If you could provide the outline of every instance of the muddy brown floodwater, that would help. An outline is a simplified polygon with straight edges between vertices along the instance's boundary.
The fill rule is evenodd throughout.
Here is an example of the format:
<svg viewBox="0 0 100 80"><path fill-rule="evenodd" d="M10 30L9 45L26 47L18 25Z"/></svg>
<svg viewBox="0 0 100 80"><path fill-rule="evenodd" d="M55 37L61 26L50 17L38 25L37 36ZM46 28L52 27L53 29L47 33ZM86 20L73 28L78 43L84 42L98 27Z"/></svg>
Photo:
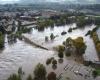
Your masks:
<svg viewBox="0 0 100 80"><path fill-rule="evenodd" d="M54 71L51 67L51 64L50 66L46 66L45 62L48 59L46 58L54 57L58 60L57 54L52 50L52 47L56 46L60 44L62 44L63 41L67 39L66 38L70 37L75 38L80 36L84 37L84 39L86 43L87 47L86 52L84 56L84 58L92 61L98 61L98 57L92 40L88 35L87 37L83 36L87 33L87 31L92 29L96 26L95 25L89 26L84 29L79 29L75 30L71 33L67 33L66 35L62 36L61 37L61 32L64 31L69 31L67 30L71 27L76 27L76 24L73 24L64 26L60 27L56 27L55 25L54 29L47 28L47 30L46 28L43 32L39 32L36 30L34 28L31 34L25 34L31 38L33 40L37 41L44 46L45 46L50 49L48 50L49 51L38 48L34 47L36 46L31 46L31 45L26 43L23 41L17 40L17 42L13 44L9 45L7 42L7 38L6 40L5 47L3 51L0 51L0 80L6 80L9 76L11 74L17 72L18 68L21 67L22 67L25 73L26 73L24 78L23 80L27 77L27 74L33 74L33 71L35 67L39 62L44 64L45 65L47 69L47 73L48 72ZM73 65L74 64L78 65L78 64L72 61L70 61L65 58L64 59L64 60L63 64L59 64L58 68L55 71L57 74L58 76L66 65L67 64ZM45 36L49 36L52 33L54 33L54 35L60 35L52 42L45 43L44 38Z"/></svg>

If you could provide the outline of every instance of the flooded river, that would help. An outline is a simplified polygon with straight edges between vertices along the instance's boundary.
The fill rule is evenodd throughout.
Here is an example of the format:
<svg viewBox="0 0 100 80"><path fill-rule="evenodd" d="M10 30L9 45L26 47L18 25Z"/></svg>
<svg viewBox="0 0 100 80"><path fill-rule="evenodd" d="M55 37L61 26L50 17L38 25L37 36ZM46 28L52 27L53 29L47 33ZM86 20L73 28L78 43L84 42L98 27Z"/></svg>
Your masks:
<svg viewBox="0 0 100 80"><path fill-rule="evenodd" d="M40 62L44 64L47 58L53 56L53 52L51 51L47 51L36 48L29 45L22 41L19 41L18 39L17 43L16 43L12 45L8 45L6 42L6 46L5 48L0 54L0 80L6 80L9 75L17 71L19 67L22 67L25 72L27 72L27 74L31 72L38 63Z"/></svg>
<svg viewBox="0 0 100 80"><path fill-rule="evenodd" d="M28 37L46 47L50 49L48 51L46 50L41 49L34 47L36 46L31 46L31 45L26 43L23 41L17 40L17 42L11 45L8 44L6 40L5 43L6 41L5 46L5 47L3 51L0 51L0 80L6 80L8 76L12 73L13 73L17 71L19 67L22 67L23 69L26 73L26 74L33 73L34 67L40 62L44 64L45 66L45 62L47 58L54 56L56 58L58 58L54 51L51 49L55 46L56 46L60 44L69 37L76 38L80 36L84 37L84 39L86 43L87 47L86 52L84 56L85 59L93 61L98 61L98 59L97 54L92 40L88 35L87 37L83 36L87 33L87 31L92 29L96 26L94 25L86 27L88 28L83 29L79 29L75 30L71 33L69 33L65 34L67 35L61 36L61 32L64 31L69 31L67 30L71 27L76 27L76 24L71 24L73 25L68 25L60 27L54 27L54 29L46 28L48 29L46 29L42 32L38 32L37 30L33 29L32 33L28 34L26 34ZM58 36L53 42L49 41L47 44L44 39L46 35L47 36L48 36L52 33L54 33L54 35L58 35ZM67 63L72 63L66 59L64 59L64 61L63 65L59 65L59 68L55 71L60 73L60 70L61 72L63 68L66 64ZM52 71L52 69L50 69L50 66L48 67L47 68L48 71Z"/></svg>
<svg viewBox="0 0 100 80"><path fill-rule="evenodd" d="M72 25L68 25L60 27L54 27L54 29L48 28L46 29L42 32L38 32L38 30L33 29L32 33L30 34L26 34L27 38L28 37L35 42L49 49L51 49L56 46L62 44L64 40L65 41L68 37L70 37L74 39L80 36L84 38L85 44L86 42L87 47L84 57L86 60L93 61L99 61L96 50L95 51L95 47L93 41L89 36L85 36L85 35L88 31L93 29L95 26L95 25L90 26L86 26L86 28L82 29L78 29L74 30L70 33L68 33L69 28L71 27L72 28L76 27L76 24L70 24ZM49 42L45 42L45 36L50 36L51 33L53 33L53 34L58 36L58 38L57 36L53 42L49 40ZM61 34L64 30L65 32L66 30L67 34L62 36Z"/></svg>

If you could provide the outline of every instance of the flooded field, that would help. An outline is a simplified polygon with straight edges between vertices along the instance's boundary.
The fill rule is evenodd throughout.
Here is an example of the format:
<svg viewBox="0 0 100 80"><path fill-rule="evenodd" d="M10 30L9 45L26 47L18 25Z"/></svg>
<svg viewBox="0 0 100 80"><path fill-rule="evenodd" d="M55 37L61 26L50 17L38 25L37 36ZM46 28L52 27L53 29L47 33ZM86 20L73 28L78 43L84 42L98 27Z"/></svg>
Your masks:
<svg viewBox="0 0 100 80"><path fill-rule="evenodd" d="M0 52L0 80L6 80L9 75L17 71L19 67L22 67L23 69L26 73L27 74L31 74L29 73L33 74L34 67L39 63L39 62L44 64L46 66L45 63L45 61L48 59L46 58L55 57L58 61L58 59L57 55L55 51L53 51L53 47L57 46L58 45L62 44L63 41L67 39L65 38L72 37L73 39L78 37L81 36L83 37L86 43L87 47L84 57L86 60L97 61L99 60L95 49L94 44L92 40L89 36L85 37L85 35L89 29L90 30L92 29L96 26L95 25L89 26L83 29L77 29L72 31L72 33L67 33L67 34L62 36L61 33L62 31L66 31L67 32L70 27L76 27L76 24L71 24L73 25L69 25L58 27L54 27L54 29L48 28L43 31L44 32L39 32L33 28L32 32L29 34L25 34L25 36L27 36L32 40L37 43L44 46L49 49L48 51L46 50L41 49L26 43L23 41L17 40L17 42L13 44L9 45L7 42L8 41L4 41L6 42L5 46L4 50ZM80 65L73 61L70 61L65 58L64 57L64 61L63 64L58 63L59 66L58 66L57 70L54 71L59 74L57 74L58 76L67 64L70 64L71 66L76 65L79 67ZM53 41L45 42L45 36L50 36L51 33L55 34L53 35L58 35L58 37L52 42ZM49 72L53 71L52 67L50 66L52 65L48 66L46 68L48 72ZM27 77L27 76L28 75L24 76Z"/></svg>
<svg viewBox="0 0 100 80"><path fill-rule="evenodd" d="M63 43L63 41L64 41L69 37L70 37L74 39L81 36L82 37L83 37L85 42L86 42L87 47L84 57L86 60L94 61L98 61L99 60L97 54L96 49L95 51L95 47L93 41L89 36L85 36L85 35L88 31L93 29L95 26L96 25L88 26L87 26L83 29L78 29L71 31L73 32L68 33L67 31L68 31L70 27L72 28L76 27L76 24L73 24L64 26L56 27L52 28L54 29L48 28L46 29L42 32L38 32L38 30L35 30L33 27L33 30L31 34L25 34L25 36L30 37L28 38L39 44L51 50L54 49L52 48ZM52 34L59 36L57 37L56 37L54 41L50 41L50 40L47 42L45 42L45 36L50 36L51 33L54 33ZM62 36L61 34L64 30L65 32L66 30L67 34Z"/></svg>

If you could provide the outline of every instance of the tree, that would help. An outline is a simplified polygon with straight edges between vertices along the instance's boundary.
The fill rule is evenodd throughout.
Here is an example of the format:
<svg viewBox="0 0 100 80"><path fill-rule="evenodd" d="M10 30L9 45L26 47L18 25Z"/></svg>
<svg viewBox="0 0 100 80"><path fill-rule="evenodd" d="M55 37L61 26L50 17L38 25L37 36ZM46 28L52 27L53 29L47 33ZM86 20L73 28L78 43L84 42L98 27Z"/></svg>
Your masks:
<svg viewBox="0 0 100 80"><path fill-rule="evenodd" d="M46 63L47 65L51 64L52 59L51 61L51 59L47 59Z"/></svg>
<svg viewBox="0 0 100 80"><path fill-rule="evenodd" d="M64 52L65 48L63 45L59 45L58 48L58 52Z"/></svg>
<svg viewBox="0 0 100 80"><path fill-rule="evenodd" d="M52 62L53 65L57 65L57 61L54 59Z"/></svg>
<svg viewBox="0 0 100 80"><path fill-rule="evenodd" d="M46 37L45 35L45 41L47 42L49 40L47 35Z"/></svg>
<svg viewBox="0 0 100 80"><path fill-rule="evenodd" d="M21 66L18 70L18 73L16 74L9 75L11 76L6 80L22 80L22 78L23 72Z"/></svg>
<svg viewBox="0 0 100 80"><path fill-rule="evenodd" d="M56 80L56 74L54 72L50 72L47 77L48 80Z"/></svg>
<svg viewBox="0 0 100 80"><path fill-rule="evenodd" d="M98 73L95 69L92 73L93 77L96 78L98 74Z"/></svg>
<svg viewBox="0 0 100 80"><path fill-rule="evenodd" d="M65 53L66 57L70 57L71 55L71 53L72 51L68 49L67 50Z"/></svg>
<svg viewBox="0 0 100 80"><path fill-rule="evenodd" d="M1 26L0 24L0 33L1 31L4 35L5 31L3 23Z"/></svg>
<svg viewBox="0 0 100 80"><path fill-rule="evenodd" d="M72 38L68 37L70 38L67 38L65 43L66 47L71 47L73 43L73 42Z"/></svg>
<svg viewBox="0 0 100 80"><path fill-rule="evenodd" d="M74 45L78 54L82 55L84 52L85 54L86 46L82 37L77 37L79 38L74 39Z"/></svg>
<svg viewBox="0 0 100 80"><path fill-rule="evenodd" d="M54 35L55 34L51 33L50 38L52 41L54 39Z"/></svg>
<svg viewBox="0 0 100 80"><path fill-rule="evenodd" d="M35 68L34 73L34 77L35 75L34 80L46 80L46 73L47 73L44 65L39 63Z"/></svg>
<svg viewBox="0 0 100 80"><path fill-rule="evenodd" d="M22 23L19 19L18 21L18 31L22 30L21 29Z"/></svg>
<svg viewBox="0 0 100 80"><path fill-rule="evenodd" d="M98 53L100 53L100 43L97 43L96 48Z"/></svg>
<svg viewBox="0 0 100 80"><path fill-rule="evenodd" d="M3 48L4 46L4 34L3 36L2 32L0 32L0 48Z"/></svg>
<svg viewBox="0 0 100 80"><path fill-rule="evenodd" d="M24 73L21 66L18 70L18 74L21 78L24 74Z"/></svg>
<svg viewBox="0 0 100 80"><path fill-rule="evenodd" d="M7 80L22 80L21 77L16 74L12 74Z"/></svg>
<svg viewBox="0 0 100 80"><path fill-rule="evenodd" d="M59 52L58 54L59 58L63 58L64 56L63 52Z"/></svg>
<svg viewBox="0 0 100 80"><path fill-rule="evenodd" d="M72 28L69 28L68 32L72 32Z"/></svg>
<svg viewBox="0 0 100 80"><path fill-rule="evenodd" d="M27 79L28 80L33 80L31 75L29 75Z"/></svg>
<svg viewBox="0 0 100 80"><path fill-rule="evenodd" d="M77 23L77 26L80 27L80 28L85 26L86 24L85 20L85 16L79 16L76 23Z"/></svg>

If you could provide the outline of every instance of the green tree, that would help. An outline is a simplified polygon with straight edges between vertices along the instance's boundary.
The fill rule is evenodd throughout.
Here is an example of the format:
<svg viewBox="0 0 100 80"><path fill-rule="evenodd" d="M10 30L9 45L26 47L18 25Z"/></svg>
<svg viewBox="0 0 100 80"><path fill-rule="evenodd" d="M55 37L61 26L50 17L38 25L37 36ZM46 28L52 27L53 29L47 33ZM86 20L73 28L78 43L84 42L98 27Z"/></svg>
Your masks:
<svg viewBox="0 0 100 80"><path fill-rule="evenodd" d="M35 68L34 73L34 77L35 75L34 80L46 80L46 73L47 73L44 65L39 63Z"/></svg>
<svg viewBox="0 0 100 80"><path fill-rule="evenodd" d="M18 75L21 77L23 77L24 73L22 69L22 68L21 66L18 70Z"/></svg>
<svg viewBox="0 0 100 80"><path fill-rule="evenodd" d="M58 54L59 58L63 58L64 56L63 52L58 52Z"/></svg>
<svg viewBox="0 0 100 80"><path fill-rule="evenodd" d="M47 42L49 40L47 35L46 37L45 35L45 41Z"/></svg>
<svg viewBox="0 0 100 80"><path fill-rule="evenodd" d="M53 65L57 65L57 61L54 59L52 62Z"/></svg>
<svg viewBox="0 0 100 80"><path fill-rule="evenodd" d="M10 77L6 80L22 80L21 77L20 78L17 74L14 74L10 75Z"/></svg>
<svg viewBox="0 0 100 80"><path fill-rule="evenodd" d="M86 46L82 37L77 37L79 38L74 39L74 45L76 48L77 53L81 55L85 53L86 47Z"/></svg>
<svg viewBox="0 0 100 80"><path fill-rule="evenodd" d="M3 48L4 46L4 34L3 36L2 32L0 32L0 48Z"/></svg>
<svg viewBox="0 0 100 80"><path fill-rule="evenodd" d="M92 74L95 79L98 75L98 73L95 69L92 73Z"/></svg>
<svg viewBox="0 0 100 80"><path fill-rule="evenodd" d="M51 33L50 38L52 40L55 38L53 33Z"/></svg>
<svg viewBox="0 0 100 80"><path fill-rule="evenodd" d="M22 23L19 19L18 21L18 31L22 30L21 29Z"/></svg>
<svg viewBox="0 0 100 80"><path fill-rule="evenodd" d="M29 75L27 79L28 80L33 80L31 75Z"/></svg>

